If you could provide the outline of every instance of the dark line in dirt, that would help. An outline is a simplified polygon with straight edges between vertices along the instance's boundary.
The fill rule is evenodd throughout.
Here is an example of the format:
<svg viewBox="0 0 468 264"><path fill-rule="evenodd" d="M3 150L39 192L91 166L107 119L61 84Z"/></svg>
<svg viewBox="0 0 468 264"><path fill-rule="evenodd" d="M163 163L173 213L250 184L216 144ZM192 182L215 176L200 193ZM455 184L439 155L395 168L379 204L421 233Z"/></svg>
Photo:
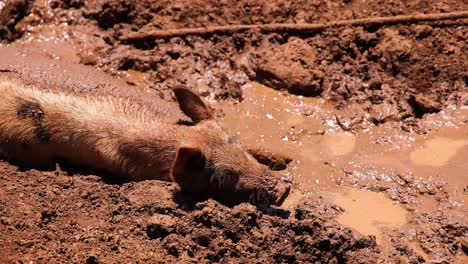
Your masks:
<svg viewBox="0 0 468 264"><path fill-rule="evenodd" d="M195 35L199 36L217 34L231 34L253 29L257 29L264 33L275 32L295 32L310 33L319 32L329 28L333 28L347 26L378 26L408 23L415 23L435 21L463 19L468 18L468 11L461 11L457 12L432 14L425 14L407 15L384 17L377 17L336 21L320 24L312 24L308 23L300 24L280 24L276 23L270 24L242 25L236 25L218 26L198 28L186 28L166 30L157 30L146 32L137 32L122 36L120 40L125 43L153 40L157 38L168 38Z"/></svg>

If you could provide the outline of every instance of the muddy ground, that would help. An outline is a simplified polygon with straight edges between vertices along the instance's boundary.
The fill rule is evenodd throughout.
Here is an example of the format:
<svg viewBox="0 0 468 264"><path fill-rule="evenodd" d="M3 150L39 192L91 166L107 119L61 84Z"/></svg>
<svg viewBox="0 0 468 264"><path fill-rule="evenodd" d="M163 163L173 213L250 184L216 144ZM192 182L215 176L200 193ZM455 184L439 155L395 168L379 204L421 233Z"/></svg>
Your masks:
<svg viewBox="0 0 468 264"><path fill-rule="evenodd" d="M334 20L421 13L443 13L468 10L468 2L459 0L433 1L189 1L168 1L0 0L0 74L19 77L25 82L49 89L64 89L78 93L122 96L157 108L159 100L174 101L169 89L178 83L190 86L212 102L219 120L243 145L261 148L293 161L277 174L291 178L295 186L282 207L256 207L249 204L227 207L211 199L202 201L181 192L171 183L152 181L132 183L119 182L86 173L57 169L53 172L24 169L0 160L0 263L41 263L200 262L269 263L273 262L392 263L466 263L468 251L467 217L468 173L468 95L467 20L370 27L344 27L310 34L281 32L264 34L254 30L232 34L132 40L128 38L134 32L148 32L152 30L237 24L286 23L321 23Z"/></svg>

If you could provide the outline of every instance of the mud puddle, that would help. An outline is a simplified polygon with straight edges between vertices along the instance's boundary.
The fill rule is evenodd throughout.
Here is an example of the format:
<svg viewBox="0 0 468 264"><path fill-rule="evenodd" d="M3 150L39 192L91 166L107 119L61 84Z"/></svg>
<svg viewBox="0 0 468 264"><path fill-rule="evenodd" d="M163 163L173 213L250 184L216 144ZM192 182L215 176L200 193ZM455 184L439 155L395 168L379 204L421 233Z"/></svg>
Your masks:
<svg viewBox="0 0 468 264"><path fill-rule="evenodd" d="M299 96L291 96L256 83L252 83L245 86L243 91L245 99L240 103L222 102L216 102L216 107L222 109L223 115L221 122L231 135L235 135L247 148L268 147L270 151L293 157L293 161L288 168L287 173L293 177L298 188L312 189L331 188L336 185L329 175L334 173L333 168L325 164L321 157L324 151L344 155L352 146L347 141L348 135L324 137L325 130L329 127L323 117L331 116L332 110L322 99L314 98L306 98ZM340 142L330 147L323 142L336 141L332 137L341 137Z"/></svg>
<svg viewBox="0 0 468 264"><path fill-rule="evenodd" d="M437 136L425 142L423 147L415 150L411 152L410 157L411 161L417 165L425 166L429 166L440 167L446 165L450 160L456 156L457 152L463 148L468 145L468 140L464 139L460 140Z"/></svg>
<svg viewBox="0 0 468 264"><path fill-rule="evenodd" d="M334 118L337 111L320 98L308 98L285 94L256 83L251 83L243 87L244 98L243 102L218 102L215 106L223 112L222 122L231 135L235 135L247 147L266 147L275 152L292 157L293 161L283 173L292 178L295 188L283 205L286 209L308 198L308 193L318 193L343 208L345 212L336 216L339 222L356 230L363 234L376 236L378 243L385 244L392 232L409 225L407 219L409 213L404 206L391 199L385 193L368 191L374 190L383 183L397 183L394 175L409 174L414 180L415 185L429 186L446 183L445 187L450 193L454 209L465 209L466 200L463 194L463 188L468 184L468 125L462 121L468 116L467 110L459 109L448 110L427 119L434 124L426 135L419 135L405 132L393 125L377 126L353 133L340 130ZM437 210L438 202L436 198L426 194L421 191L422 195L416 195L418 210L430 212ZM355 187L350 188L342 185Z"/></svg>
<svg viewBox="0 0 468 264"><path fill-rule="evenodd" d="M383 232L389 230L401 227L407 223L406 215L407 211L397 203L386 197L385 194L375 192L359 190L352 188L343 188L340 193L332 193L327 196L337 203L345 211L336 217L337 221L342 224L353 228L364 235L375 235L378 243L385 243Z"/></svg>
<svg viewBox="0 0 468 264"><path fill-rule="evenodd" d="M435 207L429 196L434 195L439 191L443 190L448 193L454 209L466 210L466 196L464 190L468 183L468 126L460 121L457 126L444 126L436 128L424 135L410 135L401 131L399 135L387 128L376 128L369 133L358 135L357 145L349 160L333 160L335 165L343 168L348 175L347 178L356 184L372 186L373 182L395 182L395 175L409 177L420 194L427 197L419 197L421 208L431 210ZM459 114L468 116L468 112L459 109Z"/></svg>

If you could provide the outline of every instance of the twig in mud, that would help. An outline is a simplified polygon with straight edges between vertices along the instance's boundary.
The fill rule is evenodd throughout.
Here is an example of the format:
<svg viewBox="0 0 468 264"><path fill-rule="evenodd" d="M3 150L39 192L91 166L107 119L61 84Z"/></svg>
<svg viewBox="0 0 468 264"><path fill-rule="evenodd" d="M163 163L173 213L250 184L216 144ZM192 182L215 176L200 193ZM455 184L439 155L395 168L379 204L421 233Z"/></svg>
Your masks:
<svg viewBox="0 0 468 264"><path fill-rule="evenodd" d="M363 117L358 118L356 117L351 120L350 121L345 123L341 119L338 115L335 115L335 119L338 125L342 130L347 132L351 132L354 130L354 126L359 123L363 121ZM349 124L346 124L347 123Z"/></svg>
<svg viewBox="0 0 468 264"><path fill-rule="evenodd" d="M352 128L348 125L342 122L340 118L339 119L338 115L335 115L335 119L340 128L344 131L347 131L348 132L352 130Z"/></svg>
<svg viewBox="0 0 468 264"><path fill-rule="evenodd" d="M416 23L433 21L452 20L468 18L468 11L461 11L457 12L432 14L405 15L385 17L377 17L336 21L320 24L303 23L301 24L281 24L277 23L271 24L239 25L214 26L210 27L173 29L167 30L157 30L146 32L137 32L122 36L120 40L128 43L140 41L153 40L159 38L163 38L180 37L192 35L199 36L218 34L231 34L253 29L257 29L264 33L277 32L291 32L310 33L319 32L329 28L333 28L345 26L378 26L408 23Z"/></svg>

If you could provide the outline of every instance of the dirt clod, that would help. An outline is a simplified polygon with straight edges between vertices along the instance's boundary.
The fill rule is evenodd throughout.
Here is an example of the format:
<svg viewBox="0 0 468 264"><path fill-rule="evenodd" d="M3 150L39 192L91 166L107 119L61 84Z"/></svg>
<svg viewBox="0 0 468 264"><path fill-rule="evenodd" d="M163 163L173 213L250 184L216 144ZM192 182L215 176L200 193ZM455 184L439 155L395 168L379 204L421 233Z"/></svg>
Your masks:
<svg viewBox="0 0 468 264"><path fill-rule="evenodd" d="M433 29L431 26L427 25L417 25L414 27L414 31L416 38L420 39L425 38L431 35L433 31Z"/></svg>
<svg viewBox="0 0 468 264"><path fill-rule="evenodd" d="M163 238L170 234L171 233L175 232L176 225L176 221L173 217L166 215L155 215L150 218L148 222L149 222L146 228L146 230L148 237L152 239Z"/></svg>
<svg viewBox="0 0 468 264"><path fill-rule="evenodd" d="M12 0L10 1L6 1L5 5L0 11L0 40L4 40L11 41L15 39L20 35L16 27L19 21L23 19L27 14L29 12L29 8L32 1L24 0Z"/></svg>
<svg viewBox="0 0 468 264"><path fill-rule="evenodd" d="M99 264L98 258L95 256L90 256L86 259L85 263L86 261L86 264Z"/></svg>
<svg viewBox="0 0 468 264"><path fill-rule="evenodd" d="M316 64L316 52L313 48L309 46L307 42L297 38L291 38L288 42L273 49L267 51L261 55L261 58L258 62L255 70L256 74L256 80L261 83L267 86L279 89L285 89L292 93L309 96L318 95L322 92L323 88L322 86L324 77L323 73Z"/></svg>
<svg viewBox="0 0 468 264"><path fill-rule="evenodd" d="M421 94L418 94L411 99L414 103L415 105L414 110L417 116L418 115L419 115L427 113L433 113L438 112L442 109L441 105L437 102L433 100L428 97Z"/></svg>

